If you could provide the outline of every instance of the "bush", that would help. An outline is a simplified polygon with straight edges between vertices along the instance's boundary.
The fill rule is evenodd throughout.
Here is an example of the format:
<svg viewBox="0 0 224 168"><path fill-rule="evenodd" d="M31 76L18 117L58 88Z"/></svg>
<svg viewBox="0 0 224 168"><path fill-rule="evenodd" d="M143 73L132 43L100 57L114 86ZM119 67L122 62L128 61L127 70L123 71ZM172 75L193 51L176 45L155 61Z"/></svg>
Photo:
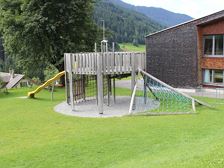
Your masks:
<svg viewBox="0 0 224 168"><path fill-rule="evenodd" d="M59 74L59 72L55 66L51 64L49 65L48 65L44 71L45 82L46 81L48 80L57 74L58 72Z"/></svg>
<svg viewBox="0 0 224 168"><path fill-rule="evenodd" d="M32 79L32 83L37 84L35 85L40 85L41 84L41 80L37 77L33 77Z"/></svg>

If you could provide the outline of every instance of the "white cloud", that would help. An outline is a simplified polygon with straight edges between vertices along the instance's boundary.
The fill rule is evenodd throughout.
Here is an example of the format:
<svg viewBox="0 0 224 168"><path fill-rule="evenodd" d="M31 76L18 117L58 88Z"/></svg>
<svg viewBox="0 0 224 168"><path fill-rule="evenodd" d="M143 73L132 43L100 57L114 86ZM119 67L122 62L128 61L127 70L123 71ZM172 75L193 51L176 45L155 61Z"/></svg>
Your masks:
<svg viewBox="0 0 224 168"><path fill-rule="evenodd" d="M123 1L134 5L143 6L150 6L163 8L169 10L173 12L186 14L196 18L202 17L213 13L216 12L220 11L224 9L224 0L123 0Z"/></svg>

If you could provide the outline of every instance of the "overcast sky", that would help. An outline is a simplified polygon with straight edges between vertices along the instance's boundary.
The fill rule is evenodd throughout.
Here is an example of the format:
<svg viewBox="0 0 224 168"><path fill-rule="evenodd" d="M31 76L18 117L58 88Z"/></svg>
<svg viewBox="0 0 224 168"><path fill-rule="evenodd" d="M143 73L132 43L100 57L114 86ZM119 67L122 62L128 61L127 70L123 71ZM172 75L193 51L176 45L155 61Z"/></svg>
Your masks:
<svg viewBox="0 0 224 168"><path fill-rule="evenodd" d="M224 0L123 0L123 1L131 4L140 6L159 7L169 10L173 12L186 14L191 16L194 18L199 18L213 13L219 11L224 10Z"/></svg>

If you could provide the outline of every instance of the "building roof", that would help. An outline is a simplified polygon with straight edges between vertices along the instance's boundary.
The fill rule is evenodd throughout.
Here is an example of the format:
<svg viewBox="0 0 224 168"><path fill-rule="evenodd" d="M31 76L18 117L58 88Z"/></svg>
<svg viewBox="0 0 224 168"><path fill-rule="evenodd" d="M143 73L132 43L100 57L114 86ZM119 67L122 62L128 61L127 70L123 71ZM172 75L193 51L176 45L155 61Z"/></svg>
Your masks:
<svg viewBox="0 0 224 168"><path fill-rule="evenodd" d="M212 22L216 20L218 20L222 18L224 18L224 10L217 12L210 15L205 16L197 19L194 19L190 21L185 22L181 24L179 24L175 26L170 27L154 33L152 33L146 36L146 38L150 36L151 36L167 31L180 27L186 25L190 24L195 23L195 25L199 26L200 25L206 24Z"/></svg>
<svg viewBox="0 0 224 168"><path fill-rule="evenodd" d="M0 72L0 79L5 83L7 83L6 88L9 89L14 88L12 87L17 86L15 85L24 78L24 75L20 74L15 74L14 73L13 78L10 73Z"/></svg>
<svg viewBox="0 0 224 168"><path fill-rule="evenodd" d="M10 74L9 73L1 72L0 73L0 80L1 80L6 83L8 83L10 79Z"/></svg>

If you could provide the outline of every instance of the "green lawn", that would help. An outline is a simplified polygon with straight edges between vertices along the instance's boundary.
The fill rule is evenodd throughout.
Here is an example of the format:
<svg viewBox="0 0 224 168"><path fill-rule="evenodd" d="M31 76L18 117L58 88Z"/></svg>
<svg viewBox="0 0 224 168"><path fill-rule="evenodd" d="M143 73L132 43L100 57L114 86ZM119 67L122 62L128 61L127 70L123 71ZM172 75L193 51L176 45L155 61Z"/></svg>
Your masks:
<svg viewBox="0 0 224 168"><path fill-rule="evenodd" d="M21 89L17 90L11 90L9 95L0 94L0 168L7 168L15 167L22 168L64 168L73 167L77 168L81 167L94 168L104 167L115 168L177 168L193 168L197 167L204 168L224 168L224 104L223 100L208 99L203 99L211 104L215 104L216 109L209 109L205 107L198 107L198 114L192 115L164 116L156 116L152 117L146 116L100 119L93 119L64 116L53 111L53 107L60 102L64 100L64 89L57 89L54 102L50 100L50 93L47 91L40 92L35 100L18 98L25 95L29 89ZM120 89L117 93L128 94L127 90L123 91Z"/></svg>
<svg viewBox="0 0 224 168"><path fill-rule="evenodd" d="M122 51L133 52L145 52L146 48L145 50L145 45L141 45L135 46L131 43L123 43L119 44L119 45Z"/></svg>

